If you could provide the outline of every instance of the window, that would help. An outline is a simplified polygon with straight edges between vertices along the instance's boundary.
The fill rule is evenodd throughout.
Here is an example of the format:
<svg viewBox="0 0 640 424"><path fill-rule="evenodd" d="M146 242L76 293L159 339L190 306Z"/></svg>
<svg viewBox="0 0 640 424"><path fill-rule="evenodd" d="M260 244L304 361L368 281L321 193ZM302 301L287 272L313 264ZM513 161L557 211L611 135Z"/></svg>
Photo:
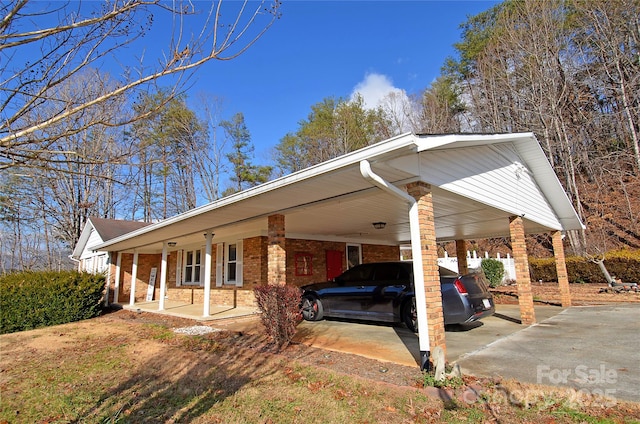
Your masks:
<svg viewBox="0 0 640 424"><path fill-rule="evenodd" d="M184 284L193 284L198 285L201 281L201 261L202 255L200 250L195 250L193 251L187 251L185 256L184 271Z"/></svg>
<svg viewBox="0 0 640 424"><path fill-rule="evenodd" d="M347 244L347 249L346 253L347 257L347 269L351 268L362 263L361 245L357 244Z"/></svg>
<svg viewBox="0 0 640 424"><path fill-rule="evenodd" d="M295 276L312 276L312 262L313 256L309 253L297 253L295 256Z"/></svg>
<svg viewBox="0 0 640 424"><path fill-rule="evenodd" d="M237 277L237 244L229 244L227 247L227 270L226 277L227 275L226 282L229 284L235 284Z"/></svg>

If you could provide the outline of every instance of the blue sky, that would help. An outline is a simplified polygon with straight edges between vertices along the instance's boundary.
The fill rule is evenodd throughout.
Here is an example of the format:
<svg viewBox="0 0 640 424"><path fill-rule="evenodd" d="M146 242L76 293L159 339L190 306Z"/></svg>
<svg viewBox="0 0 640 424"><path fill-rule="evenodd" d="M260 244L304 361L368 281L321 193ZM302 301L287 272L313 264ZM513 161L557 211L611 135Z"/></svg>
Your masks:
<svg viewBox="0 0 640 424"><path fill-rule="evenodd" d="M460 25L468 18L492 7L498 1L476 0L368 1L364 0L330 1L283 0L281 16L263 36L241 56L229 61L211 61L199 68L188 82L187 100L196 111L199 106L198 99L202 92L223 99L221 119L229 119L237 112L243 113L255 147L255 162L270 163L272 150L287 133L295 132L300 121L307 118L312 106L329 97L350 98L356 90L360 91L368 105L375 106L378 99L391 91L399 91L409 95L419 93L437 77L446 58L454 54L453 44L461 39ZM171 32L171 21L160 13L155 16L154 28L146 37L93 65L117 75L122 73L122 66L134 65L143 53L146 65L156 64ZM102 6L103 2L93 1L81 2L31 2L32 9L37 12L51 12L42 16L44 26L55 25L76 7L86 15L95 7ZM20 60L28 61L37 50L19 49L13 65L20 67ZM197 9L207 11L211 3L204 0L192 0ZM225 5L236 10L243 5L239 0L226 0ZM223 16L228 21L236 16L228 10ZM185 40L190 37L189 30L197 32L200 27L187 28ZM160 86L171 85L171 79L159 81ZM24 29L31 29L30 20L22 22Z"/></svg>
<svg viewBox="0 0 640 424"><path fill-rule="evenodd" d="M358 86L365 94L365 100L375 102L376 97L393 89L412 94L424 90L440 73L440 69L446 57L454 53L453 44L461 39L459 26L468 18L495 5L494 1L320 1L285 0L281 10L282 16L257 43L241 56L228 62L210 62L198 70L187 94L194 99L197 92L203 91L225 98L223 115L226 119L238 111L243 113L254 144L257 163L268 161L270 152L285 134L296 131L299 122L307 117L313 105L330 96L349 98Z"/></svg>

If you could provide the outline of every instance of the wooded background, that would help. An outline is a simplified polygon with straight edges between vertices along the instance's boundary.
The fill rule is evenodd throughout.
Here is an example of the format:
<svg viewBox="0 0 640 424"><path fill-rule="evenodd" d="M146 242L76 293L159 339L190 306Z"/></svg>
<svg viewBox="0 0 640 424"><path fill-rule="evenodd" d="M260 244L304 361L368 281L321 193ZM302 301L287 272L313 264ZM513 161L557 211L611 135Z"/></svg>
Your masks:
<svg viewBox="0 0 640 424"><path fill-rule="evenodd" d="M441 76L424 90L407 98L391 93L377 109L366 109L362 100L330 96L311 106L296 132L282 135L269 164L255 164L251 135L241 111L226 119L222 101L213 94L193 98L189 108L180 78L174 78L169 85L158 85L167 74L183 75L208 60L231 59L249 47L278 17L278 4L262 4L235 23L247 29L245 38L224 38L210 50L203 48L216 31L232 30L217 24L219 10L212 10L200 43L185 44L176 36L166 46L171 53L152 70L132 72L130 80L121 81L92 67L92 57L126 46L134 34L142 34L151 24L155 5L136 1L113 3L113 7L84 20L70 13L66 24L33 34L19 25L26 19L36 19L24 1L0 7L5 17L0 26L0 51L8 60L1 62L2 120L0 124L0 271L68 268L71 264L68 257L88 216L149 221L165 218L282 175L292 172L407 131L423 134L461 133L534 132L587 229L568 233L567 248L575 255L601 255L610 250L622 248L640 249L640 150L640 0L521 0L504 2L463 22L462 39L455 46L457 53L443 64ZM39 42L43 56L26 63L11 60L11 52ZM529 238L530 254L544 256L551 253L549 238L543 235ZM470 241L473 248L495 252L508 247L508 240ZM178 6L172 12L188 19L192 11Z"/></svg>

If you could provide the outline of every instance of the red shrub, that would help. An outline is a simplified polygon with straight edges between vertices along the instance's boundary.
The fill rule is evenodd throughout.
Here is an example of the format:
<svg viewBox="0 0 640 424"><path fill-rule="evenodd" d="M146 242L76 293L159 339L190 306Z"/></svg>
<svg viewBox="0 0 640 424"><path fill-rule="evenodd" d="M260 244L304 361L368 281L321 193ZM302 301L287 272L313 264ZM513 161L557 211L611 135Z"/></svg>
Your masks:
<svg viewBox="0 0 640 424"><path fill-rule="evenodd" d="M262 285L255 288L254 291L261 314L261 320L268 334L276 344L278 349L284 349L291 341L296 332L296 328L302 319L300 310L301 292L299 288L291 286Z"/></svg>

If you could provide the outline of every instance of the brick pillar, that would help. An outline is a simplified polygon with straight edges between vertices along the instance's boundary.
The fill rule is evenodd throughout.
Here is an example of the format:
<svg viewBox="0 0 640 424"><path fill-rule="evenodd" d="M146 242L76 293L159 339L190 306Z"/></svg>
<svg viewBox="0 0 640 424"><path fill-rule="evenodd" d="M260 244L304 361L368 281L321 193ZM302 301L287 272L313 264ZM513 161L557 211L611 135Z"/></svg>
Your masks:
<svg viewBox="0 0 640 424"><path fill-rule="evenodd" d="M527 252L524 227L522 217L518 216L514 216L510 218L510 228L511 240L516 272L516 279L522 324L530 325L535 323L535 313L534 309Z"/></svg>
<svg viewBox="0 0 640 424"><path fill-rule="evenodd" d="M429 346L432 353L438 345L446 353L444 319L443 315L442 302L437 250L432 194L430 185L422 182L407 183L407 192L418 201L418 207L419 221L424 280L424 288L426 301L429 338Z"/></svg>
<svg viewBox="0 0 640 424"><path fill-rule="evenodd" d="M564 250L561 231L556 231L552 233L552 238L554 253L558 282L562 307L570 307L572 302L569 287L569 283Z"/></svg>
<svg viewBox="0 0 640 424"><path fill-rule="evenodd" d="M286 274L285 223L285 219L284 215L276 214L268 217L268 235L267 268L267 283L270 285L286 285Z"/></svg>
<svg viewBox="0 0 640 424"><path fill-rule="evenodd" d="M456 240L456 252L458 267L458 274L464 275L468 273L467 253L466 242L465 240Z"/></svg>

